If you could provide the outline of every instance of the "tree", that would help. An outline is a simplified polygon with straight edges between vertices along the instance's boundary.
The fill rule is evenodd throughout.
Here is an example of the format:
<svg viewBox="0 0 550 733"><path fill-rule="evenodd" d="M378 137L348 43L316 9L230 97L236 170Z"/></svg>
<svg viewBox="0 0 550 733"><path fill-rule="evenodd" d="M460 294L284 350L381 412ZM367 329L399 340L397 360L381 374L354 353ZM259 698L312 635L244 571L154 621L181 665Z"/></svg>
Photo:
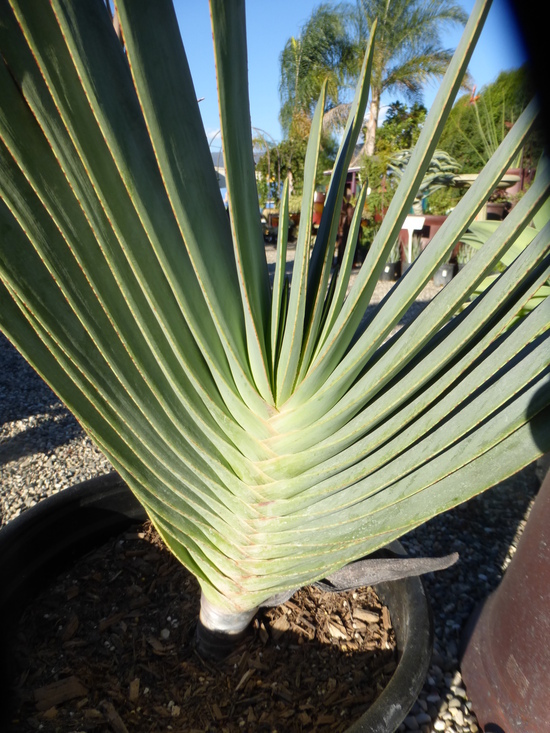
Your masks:
<svg viewBox="0 0 550 733"><path fill-rule="evenodd" d="M532 83L526 67L514 70L501 72L494 83L484 86L476 96L475 90L461 97L454 106L442 134L440 146L459 161L465 173L478 173L492 153L508 133L533 94ZM543 132L540 128L534 130L529 136L522 150L523 162L526 167L536 165L542 151L543 143Z"/></svg>
<svg viewBox="0 0 550 733"><path fill-rule="evenodd" d="M410 108L399 100L390 104L383 123L378 133L378 139L377 152L393 152L412 148L418 139L427 111L422 104L415 102Z"/></svg>
<svg viewBox="0 0 550 733"><path fill-rule="evenodd" d="M327 79L326 110L333 108L340 104L342 90L347 87L351 71L355 66L354 47L348 35L346 10L344 6L335 7L324 3L315 9L306 24L302 27L298 38L291 37L287 42L280 56L281 76L279 90L281 102L280 122L287 137L296 119L304 115L310 120L324 82Z"/></svg>
<svg viewBox="0 0 550 733"><path fill-rule="evenodd" d="M270 149L271 160L278 159L280 166L280 176L281 182L291 174L292 176L292 192L301 197L303 188L304 170L307 146L307 139L296 135L291 135ZM321 182L323 178L323 171L330 170L333 166L337 151L337 145L333 137L323 134L317 167L316 181ZM256 165L256 170L261 176L260 181L268 180L268 157L266 152L258 161ZM281 189L275 181L269 190L269 197L274 199L278 205L280 199Z"/></svg>
<svg viewBox="0 0 550 733"><path fill-rule="evenodd" d="M368 155L374 155L381 97L383 92L389 90L400 92L413 101L418 101L424 83L431 78L443 76L453 53L441 46L440 34L444 27L455 23L465 24L467 16L462 8L450 0L357 0L353 17L353 34L357 51L355 57L359 63L374 22L377 21L377 47L374 54L371 84L371 98L364 151Z"/></svg>
<svg viewBox="0 0 550 733"><path fill-rule="evenodd" d="M393 196L396 186L396 178L389 175L391 159L401 150L413 148L419 137L427 112L426 108L418 103L414 103L410 108L402 102L396 101L390 104L383 123L378 131L376 155L372 156L363 156L361 163L361 172L363 179L367 181L370 189L366 204L367 238L371 241L378 228L381 220Z"/></svg>

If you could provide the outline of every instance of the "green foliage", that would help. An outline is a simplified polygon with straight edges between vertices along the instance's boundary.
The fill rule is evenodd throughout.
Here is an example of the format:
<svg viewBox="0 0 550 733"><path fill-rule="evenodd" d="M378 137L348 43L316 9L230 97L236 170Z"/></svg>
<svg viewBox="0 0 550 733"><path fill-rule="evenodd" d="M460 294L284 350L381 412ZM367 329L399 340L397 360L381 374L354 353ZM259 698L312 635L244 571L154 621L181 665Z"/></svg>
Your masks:
<svg viewBox="0 0 550 733"><path fill-rule="evenodd" d="M304 168L308 141L307 137L291 136L270 147L270 162L273 171L273 161L276 160L280 171L281 181L291 174L294 193L299 196L303 192ZM324 176L324 171L331 170L333 166L337 151L337 143L331 135L323 134L316 172L318 184L322 186L328 182L328 176ZM263 155L257 164L255 169L261 174L260 185L264 185L267 176L268 166L267 155ZM281 193L277 186L275 180L269 191L269 197L279 204Z"/></svg>
<svg viewBox="0 0 550 733"><path fill-rule="evenodd" d="M453 108L442 135L440 146L458 160L464 173L477 173L487 161L498 145L502 141L533 95L533 89L527 69L523 68L501 73L495 82L483 88L478 96L474 92L460 98ZM535 165L542 151L543 137L540 127L535 126L527 138L521 153L522 165L528 167Z"/></svg>
<svg viewBox="0 0 550 733"><path fill-rule="evenodd" d="M391 263L400 262L401 258L401 245L399 241L400 240L396 240L393 245L389 253L387 262Z"/></svg>
<svg viewBox="0 0 550 733"><path fill-rule="evenodd" d="M322 219L311 249L311 225L326 89L324 84L312 119L303 175L301 219L291 278L287 280L288 183L282 195L276 268L270 281L262 236L250 126L244 3L210 0L230 217L225 212L171 0L117 0L125 47L114 34L104 0L0 1L0 327L62 398L142 503L167 545L200 580L203 610L215 629L243 629L259 605L274 595L307 584L380 547L437 514L495 484L550 448L548 338L549 302L547 298L514 328L507 327L550 273L550 235L546 224L485 294L460 313L469 296L549 201L550 177L541 174L474 258L404 330L398 323L466 231L524 142L538 114L531 103L507 135L504 148L494 156L405 276L364 320L380 275L426 173L490 5L478 1L406 168L359 272L350 283L354 247L347 247L339 271L331 269L347 173L365 117L376 33L374 28L328 189ZM366 190L358 198L349 241L356 241Z"/></svg>
<svg viewBox="0 0 550 733"><path fill-rule="evenodd" d="M411 150L403 150L396 147L399 143L409 140L416 141L420 135L422 122L425 116L425 110L421 107L418 113L413 107L414 114L408 115L405 107L396 102L392 107L400 114L392 114L389 120L385 120L380 130L377 143L379 152L375 157L363 157L361 173L364 180L368 180L371 191L367 200L366 209L369 231L376 232L376 226L373 220L382 218L393 196L395 190L411 157ZM444 151L436 150L417 193L413 206L422 207L425 213L446 214L460 199L463 193L452 188L455 174L460 170L459 163Z"/></svg>
<svg viewBox="0 0 550 733"><path fill-rule="evenodd" d="M431 193L429 197L425 200L424 213L435 215L448 215L461 199L465 191L455 188L441 188Z"/></svg>
<svg viewBox="0 0 550 733"><path fill-rule="evenodd" d="M302 204L302 194L292 194L294 195L289 195L289 199L288 208L290 214L298 214L301 212Z"/></svg>
<svg viewBox="0 0 550 733"><path fill-rule="evenodd" d="M459 164L446 152L436 149L415 197L415 204L422 202L422 200L429 197L438 190L451 187L454 182L456 173L460 170ZM393 155L390 160L388 166L390 173L401 180L405 170L411 159L412 150L401 150Z"/></svg>
<svg viewBox="0 0 550 733"><path fill-rule="evenodd" d="M353 59L351 46L346 25L346 16L343 8L324 3L314 9L311 16L301 29L298 38L289 38L280 56L280 83L279 90L281 102L280 121L283 129L287 135L291 133L292 124L296 117L305 114L307 118L311 118L325 80L327 85L325 109L333 108L342 101L342 90L347 87L349 67Z"/></svg>
<svg viewBox="0 0 550 733"><path fill-rule="evenodd" d="M377 155L391 154L398 151L413 148L419 137L427 112L423 105L416 102L409 108L406 104L397 101L390 104L386 113L383 123L378 131L376 143L376 151Z"/></svg>
<svg viewBox="0 0 550 733"><path fill-rule="evenodd" d="M362 157L361 174L362 180L367 182L367 186L370 190L366 200L364 216L366 220L366 235L367 241L372 242L379 228L384 215L392 199L395 190L394 181L388 177L388 169L389 157L385 155L370 157Z"/></svg>
<svg viewBox="0 0 550 733"><path fill-rule="evenodd" d="M457 255L457 262L459 265L463 265L470 261L474 254L477 249L466 243L461 243L458 250Z"/></svg>
<svg viewBox="0 0 550 733"><path fill-rule="evenodd" d="M370 189L365 207L366 229L366 239L371 242L378 230L380 222L392 199L396 186L396 178L389 175L392 157L404 147L412 147L419 138L426 115L426 109L421 105L415 103L410 107L397 101L390 105L384 121L379 130L377 138L377 151L375 156L361 156L361 174L362 180L367 181Z"/></svg>

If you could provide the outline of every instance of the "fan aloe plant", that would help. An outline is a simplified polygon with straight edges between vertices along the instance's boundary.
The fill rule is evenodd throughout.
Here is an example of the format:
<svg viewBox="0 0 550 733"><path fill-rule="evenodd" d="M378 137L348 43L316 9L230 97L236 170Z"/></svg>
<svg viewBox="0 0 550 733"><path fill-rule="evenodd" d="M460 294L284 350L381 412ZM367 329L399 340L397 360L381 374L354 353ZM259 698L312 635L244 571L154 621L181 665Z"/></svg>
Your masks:
<svg viewBox="0 0 550 733"><path fill-rule="evenodd" d="M236 635L266 600L326 576L512 474L550 447L548 359L548 298L511 330L507 325L549 275L550 232L547 224L483 295L461 313L461 306L548 198L549 179L540 176L484 247L405 330L394 332L397 324L472 221L520 147L537 115L534 103L528 107L466 195L410 269L368 319L363 318L381 272L427 170L489 6L478 1L388 211L358 275L348 291L353 254L350 246L338 273L331 269L347 169L364 119L375 34L373 29L359 84L337 158L314 246L310 250L310 229L324 100L323 92L313 119L307 156L300 227L291 282L284 282L289 191L283 193L274 281L270 282L263 244L252 154L243 0L210 0L230 217L225 214L171 0L115 0L125 44L115 35L104 0L0 0L0 275L0 325L11 340L62 398L142 503L167 545L198 579L202 590L201 621L213 630ZM363 187L356 209L362 212L366 191Z"/></svg>

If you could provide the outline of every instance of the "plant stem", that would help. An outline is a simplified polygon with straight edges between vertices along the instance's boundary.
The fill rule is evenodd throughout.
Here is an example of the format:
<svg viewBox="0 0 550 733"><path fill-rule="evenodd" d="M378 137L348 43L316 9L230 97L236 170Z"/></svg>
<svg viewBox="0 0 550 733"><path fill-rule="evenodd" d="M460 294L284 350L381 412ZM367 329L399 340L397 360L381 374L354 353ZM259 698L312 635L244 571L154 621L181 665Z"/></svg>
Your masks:
<svg viewBox="0 0 550 733"><path fill-rule="evenodd" d="M205 658L216 661L220 661L227 657L245 637L250 623L256 614L257 608L242 612L231 613L213 604L201 592L201 601L200 614L195 637L196 648L199 654Z"/></svg>

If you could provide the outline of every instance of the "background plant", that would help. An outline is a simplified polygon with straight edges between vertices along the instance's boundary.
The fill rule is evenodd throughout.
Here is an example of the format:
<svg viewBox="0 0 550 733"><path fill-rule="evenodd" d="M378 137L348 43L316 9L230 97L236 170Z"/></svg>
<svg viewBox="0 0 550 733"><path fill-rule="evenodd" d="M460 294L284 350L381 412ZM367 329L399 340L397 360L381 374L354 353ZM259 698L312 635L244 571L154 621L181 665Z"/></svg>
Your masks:
<svg viewBox="0 0 550 733"><path fill-rule="evenodd" d="M412 149L418 140L427 112L426 108L417 102L413 103L410 107L402 102L396 101L390 104L386 111L382 125L377 129L376 148L377 155L390 154L400 150Z"/></svg>
<svg viewBox="0 0 550 733"><path fill-rule="evenodd" d="M413 231L411 239L411 258L409 263L408 247L401 247L402 258L406 263L410 264L415 261L420 254L422 250L422 239L420 231Z"/></svg>
<svg viewBox="0 0 550 733"><path fill-rule="evenodd" d="M399 240L396 240L392 246L388 258L387 262L392 263L401 262L401 245Z"/></svg>
<svg viewBox="0 0 550 733"><path fill-rule="evenodd" d="M280 119L281 125L287 136L292 136L292 128L301 117L311 120L323 85L326 84L325 105L325 112L339 105L349 85L349 73L355 61L346 26L346 11L342 5L332 6L324 2L314 9L311 16L301 29L298 37L292 37L287 41L280 57L280 78L279 93L281 102Z"/></svg>
<svg viewBox="0 0 550 733"><path fill-rule="evenodd" d="M442 188L448 188L454 185L455 177L461 166L446 151L436 150L417 192L413 206L414 213L421 214L423 209L423 201ZM411 157L411 150L400 150L392 156L388 164L389 171L400 180Z"/></svg>
<svg viewBox="0 0 550 733"><path fill-rule="evenodd" d="M470 302L480 295L491 286L501 272L511 265L515 258L522 253L525 249L550 221L550 203L547 202L535 216L532 222L519 234L511 248L506 252L495 266L495 271L487 276L476 288L470 297ZM462 243L458 253L458 261L464 263L468 261L476 250L481 249L491 237L496 235L500 225L500 221L474 221L462 237ZM516 320L523 318L550 295L550 280L546 280L525 304L518 314ZM549 160L545 155L539 163L537 170L537 178L547 175Z"/></svg>
<svg viewBox="0 0 550 733"><path fill-rule="evenodd" d="M408 165L359 273L348 291L354 248L349 246L338 273L331 267L347 171L363 124L373 60L373 27L359 83L335 164L315 245L310 253L310 227L325 99L324 86L312 122L305 165L300 229L290 283L285 281L288 186L283 193L275 275L271 285L262 240L249 117L244 3L210 0L230 216L225 213L172 5L168 0L116 0L126 49L122 49L102 0L0 0L0 233L0 326L69 407L142 503L167 545L200 581L202 625L235 638L260 605L333 572L516 471L550 448L548 357L548 298L511 329L515 316L550 275L550 238L547 224L486 292L460 313L463 304L549 198L549 176L541 175L474 257L405 330L394 332L400 319L465 232L525 140L537 116L536 105L529 105L486 167L417 260L369 318L363 318L377 282L430 163L490 4L478 1ZM355 243L366 191L358 199L349 239Z"/></svg>
<svg viewBox="0 0 550 733"><path fill-rule="evenodd" d="M442 188L431 193L429 197L424 202L424 213L434 215L448 215L461 199L464 191L458 188L450 187L452 188Z"/></svg>
<svg viewBox="0 0 550 733"><path fill-rule="evenodd" d="M381 98L383 91L397 91L402 93L410 100L418 102L421 87L427 80L442 77L453 53L441 45L441 32L449 25L464 24L467 17L463 9L451 0L437 0L431 3L420 0L399 0L389 3L384 0L356 0L353 16L353 38L357 52L355 58L360 59L375 22L378 24L378 39L374 57L367 130L364 149L366 155L374 155Z"/></svg>
<svg viewBox="0 0 550 733"><path fill-rule="evenodd" d="M280 166L280 174L281 180L291 176L293 193L298 196L302 193L304 182L304 167L307 148L308 136L311 123L307 123L305 136L301 137L293 132L271 149L271 156L278 159ZM338 146L334 138L328 134L322 134L321 144L317 166L317 180L320 185L326 184L329 177L324 175L324 171L331 170L336 156ZM260 176L259 188L265 185L265 181L268 174L268 162L267 155L263 155L256 164L256 169ZM269 191L271 197L279 204L283 188L273 184Z"/></svg>
<svg viewBox="0 0 550 733"><path fill-rule="evenodd" d="M483 87L477 94L470 92L458 99L451 112L441 137L440 147L448 152L459 162L464 173L477 173L483 166L531 99L534 93L533 85L526 67L514 70L501 72L494 82ZM541 154L544 141L544 133L540 124L536 124L527 137L521 152L521 165L527 168L535 166Z"/></svg>
<svg viewBox="0 0 550 733"><path fill-rule="evenodd" d="M396 178L389 175L391 157L402 148L413 147L419 137L426 114L426 110L422 105L414 104L410 108L401 102L394 102L389 107L383 123L377 133L376 155L370 156L359 153L354 163L359 163L361 179L367 182L369 191L366 199L363 217L366 222L365 231L365 239L370 244L378 230L383 217L392 199L396 185Z"/></svg>

